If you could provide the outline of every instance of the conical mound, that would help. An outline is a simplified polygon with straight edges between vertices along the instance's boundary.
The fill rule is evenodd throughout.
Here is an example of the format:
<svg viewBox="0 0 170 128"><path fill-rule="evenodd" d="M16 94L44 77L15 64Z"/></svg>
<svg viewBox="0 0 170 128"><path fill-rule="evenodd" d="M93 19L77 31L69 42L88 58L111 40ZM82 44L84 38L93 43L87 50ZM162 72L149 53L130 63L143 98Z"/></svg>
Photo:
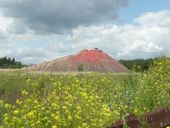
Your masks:
<svg viewBox="0 0 170 128"><path fill-rule="evenodd" d="M73 71L71 72L81 71L100 72L113 72L111 73L118 72L128 72L128 69L121 64L117 61L105 53L103 51L96 48L97 49L91 50L86 50L88 49L83 50L78 53L74 55L69 56L60 58L52 61L40 64L30 66L26 68L29 71L41 71L58 72L68 72Z"/></svg>

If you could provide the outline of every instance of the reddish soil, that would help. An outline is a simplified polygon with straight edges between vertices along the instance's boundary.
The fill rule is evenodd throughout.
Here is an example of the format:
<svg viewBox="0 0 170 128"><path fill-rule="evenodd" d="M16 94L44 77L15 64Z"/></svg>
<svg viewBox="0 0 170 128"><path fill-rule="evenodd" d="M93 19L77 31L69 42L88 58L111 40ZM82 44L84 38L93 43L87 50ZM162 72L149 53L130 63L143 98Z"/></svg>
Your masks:
<svg viewBox="0 0 170 128"><path fill-rule="evenodd" d="M29 67L27 67L27 70L32 71L44 71L59 72L68 71L66 72L73 71L78 71L81 64L81 68L83 71L106 72L128 72L128 69L121 64L117 61L105 53L101 50L97 49L89 50L85 49L74 55L69 56L60 58L52 61L36 65L33 65Z"/></svg>

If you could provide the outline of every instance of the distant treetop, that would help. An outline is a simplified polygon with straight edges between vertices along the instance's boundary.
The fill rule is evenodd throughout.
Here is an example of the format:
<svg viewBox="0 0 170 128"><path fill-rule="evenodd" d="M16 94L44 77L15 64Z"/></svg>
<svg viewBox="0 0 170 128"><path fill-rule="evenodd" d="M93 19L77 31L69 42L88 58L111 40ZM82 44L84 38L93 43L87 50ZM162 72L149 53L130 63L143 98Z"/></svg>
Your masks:
<svg viewBox="0 0 170 128"><path fill-rule="evenodd" d="M15 58L5 57L1 57L0 60L0 67L1 69L8 68L22 68L24 66L20 61L16 61Z"/></svg>
<svg viewBox="0 0 170 128"><path fill-rule="evenodd" d="M163 58L161 57L158 57L154 58L144 59L140 59L126 60L119 60L119 62L123 64L125 66L130 70L133 70L139 72L147 71L151 65L152 65L154 60L156 59ZM170 59L170 58L169 58L165 56L164 58Z"/></svg>

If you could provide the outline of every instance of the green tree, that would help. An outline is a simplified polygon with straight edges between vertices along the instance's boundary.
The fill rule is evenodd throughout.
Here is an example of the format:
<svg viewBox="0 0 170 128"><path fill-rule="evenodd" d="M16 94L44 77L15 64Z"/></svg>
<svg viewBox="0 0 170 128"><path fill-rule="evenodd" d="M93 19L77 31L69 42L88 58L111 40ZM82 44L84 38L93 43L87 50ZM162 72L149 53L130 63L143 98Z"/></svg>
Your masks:
<svg viewBox="0 0 170 128"><path fill-rule="evenodd" d="M24 66L20 61L16 61L15 58L12 58L8 57L8 59L5 55L5 57L1 57L0 60L0 68L22 68Z"/></svg>

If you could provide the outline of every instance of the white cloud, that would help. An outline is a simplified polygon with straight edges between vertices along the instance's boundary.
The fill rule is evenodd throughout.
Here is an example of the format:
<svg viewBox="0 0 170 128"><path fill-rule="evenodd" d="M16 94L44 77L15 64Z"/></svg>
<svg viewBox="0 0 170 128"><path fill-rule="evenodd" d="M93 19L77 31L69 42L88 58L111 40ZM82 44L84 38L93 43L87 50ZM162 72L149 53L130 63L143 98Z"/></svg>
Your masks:
<svg viewBox="0 0 170 128"><path fill-rule="evenodd" d="M1 12L0 15L0 30L4 32L7 32L7 29L11 27L9 26L13 23L13 19L12 18L8 18L3 16Z"/></svg>
<svg viewBox="0 0 170 128"><path fill-rule="evenodd" d="M154 12L150 12L146 13L139 17L135 18L131 24L127 24L121 25L111 24L85 27L81 26L73 30L71 34L59 35L48 35L44 36L40 35L34 35L31 31L24 34L20 34L14 35L16 34L7 33L7 35L10 35L7 43L0 43L0 56L13 56L26 63L37 63L42 62L45 60L49 60L54 59L61 56L70 54L75 53L84 48L88 49L97 47L103 49L107 53L113 57L119 59L124 58L122 59L145 58L156 56L162 54L166 54L170 55L169 51L170 47L170 11L166 10L161 11L153 13ZM37 39L46 40L47 44L40 47L33 47L25 43L25 46L19 46L11 42L25 41L37 43L36 42Z"/></svg>
<svg viewBox="0 0 170 128"><path fill-rule="evenodd" d="M149 26L147 27L152 26L156 26L165 27L169 27L170 29L169 23L170 25L170 11L168 10L162 10L162 11L154 13L155 12L148 12L141 16L133 20L135 21L132 22L139 24L143 26Z"/></svg>

